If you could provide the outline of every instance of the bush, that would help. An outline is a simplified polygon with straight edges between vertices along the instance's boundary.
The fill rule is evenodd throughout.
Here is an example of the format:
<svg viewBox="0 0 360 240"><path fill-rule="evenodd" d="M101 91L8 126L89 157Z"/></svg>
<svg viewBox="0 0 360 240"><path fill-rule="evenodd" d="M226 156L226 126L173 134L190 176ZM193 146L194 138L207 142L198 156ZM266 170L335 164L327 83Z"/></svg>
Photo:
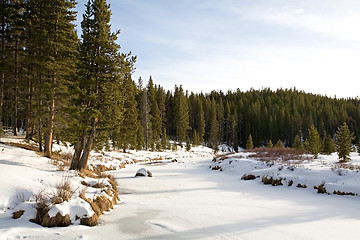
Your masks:
<svg viewBox="0 0 360 240"><path fill-rule="evenodd" d="M326 194L327 192L325 187L324 186L325 183L323 183L318 186L314 186L314 189L317 189L317 193L322 194Z"/></svg>
<svg viewBox="0 0 360 240"><path fill-rule="evenodd" d="M46 194L45 194L44 190L41 190L38 195L35 196L36 208L37 211L35 219L30 219L30 221L41 225L45 216L48 212L50 208L48 198L49 200L49 196Z"/></svg>
<svg viewBox="0 0 360 240"><path fill-rule="evenodd" d="M75 192L71 187L70 181L68 177L64 177L60 183L58 183L56 189L57 189L57 193L55 197L56 200L57 198L56 204L61 203L65 201L69 201L72 197Z"/></svg>
<svg viewBox="0 0 360 240"><path fill-rule="evenodd" d="M276 179L272 178L274 177L263 176L262 181L265 185L270 184L273 186L276 186L283 185L281 181L282 181L282 178Z"/></svg>
<svg viewBox="0 0 360 240"><path fill-rule="evenodd" d="M293 184L293 180L289 180L288 185L288 186L292 186Z"/></svg>

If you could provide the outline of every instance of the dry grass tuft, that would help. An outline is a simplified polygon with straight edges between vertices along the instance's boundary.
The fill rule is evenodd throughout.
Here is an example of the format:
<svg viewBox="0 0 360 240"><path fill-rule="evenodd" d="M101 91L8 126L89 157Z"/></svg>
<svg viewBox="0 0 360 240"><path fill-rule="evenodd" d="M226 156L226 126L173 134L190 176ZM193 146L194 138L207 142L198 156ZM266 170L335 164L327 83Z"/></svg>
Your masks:
<svg viewBox="0 0 360 240"><path fill-rule="evenodd" d="M79 176L83 178L87 177L94 178L100 178L98 174L93 171L86 169L83 170L79 172L78 173Z"/></svg>
<svg viewBox="0 0 360 240"><path fill-rule="evenodd" d="M39 152L37 147L29 144L22 143L18 143L10 142L12 143L8 143L12 146L13 146L21 148L28 150L35 151L35 152Z"/></svg>
<svg viewBox="0 0 360 240"><path fill-rule="evenodd" d="M296 149L292 148L270 148L265 147L261 148L255 148L251 150L247 150L246 152L255 152L247 157L251 158L257 158L263 161L281 161L298 160L303 161L308 160L312 160L313 158L314 157L303 155L307 153L303 150Z"/></svg>
<svg viewBox="0 0 360 240"><path fill-rule="evenodd" d="M225 160L229 158L229 155L232 155L236 153L234 152L229 152L231 153L226 153L218 155L214 157L213 162L215 162L219 160Z"/></svg>
<svg viewBox="0 0 360 240"><path fill-rule="evenodd" d="M57 188L56 186L57 192L55 198L57 199L56 203L61 203L65 201L69 201L71 199L75 192L76 191L72 189L70 181L68 177L64 177L61 182L57 184Z"/></svg>
<svg viewBox="0 0 360 240"><path fill-rule="evenodd" d="M50 163L56 166L58 166L58 170L60 170L62 171L66 169L69 169L71 164L72 158L72 153L68 152L64 153L60 151L55 151L57 152L53 152L50 158L51 159Z"/></svg>
<svg viewBox="0 0 360 240"><path fill-rule="evenodd" d="M91 165L91 167L95 173L99 174L103 172L109 171L116 170L115 168L111 166L112 167L107 167L103 165Z"/></svg>
<svg viewBox="0 0 360 240"><path fill-rule="evenodd" d="M71 220L69 215L67 214L64 216L63 216L58 212L55 217L50 217L48 213L46 214L45 215L42 222L41 223L42 226L47 227L66 227L70 225L71 224Z"/></svg>
<svg viewBox="0 0 360 240"><path fill-rule="evenodd" d="M99 208L101 212L102 215L105 211L108 211L113 208L113 206L112 201L107 198L108 197L102 196L97 196L95 200L94 201L94 202Z"/></svg>
<svg viewBox="0 0 360 240"><path fill-rule="evenodd" d="M37 211L35 219L30 219L30 221L41 225L45 216L48 212L50 208L48 200L49 198L50 197L46 194L45 194L44 190L41 190L38 195L35 196L36 208Z"/></svg>
<svg viewBox="0 0 360 240"><path fill-rule="evenodd" d="M99 215L95 214L94 213L91 217L87 218L82 218L80 219L80 223L81 225L90 226L96 226L98 223L99 219Z"/></svg>
<svg viewBox="0 0 360 240"><path fill-rule="evenodd" d="M95 215L100 216L102 213L100 209L97 204L93 203L95 202L90 199L85 197L85 195L81 194L79 197L86 201L88 203L89 203L93 210L95 214Z"/></svg>

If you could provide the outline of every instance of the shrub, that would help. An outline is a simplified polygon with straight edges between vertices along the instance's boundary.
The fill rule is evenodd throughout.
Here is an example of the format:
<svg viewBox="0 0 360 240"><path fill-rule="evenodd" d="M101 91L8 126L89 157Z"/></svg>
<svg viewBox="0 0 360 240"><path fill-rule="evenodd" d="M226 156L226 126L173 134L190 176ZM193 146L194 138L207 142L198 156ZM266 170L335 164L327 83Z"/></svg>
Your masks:
<svg viewBox="0 0 360 240"><path fill-rule="evenodd" d="M46 214L48 213L49 209L50 209L48 200L49 198L48 194L46 194L44 190L41 190L35 197L36 207L36 211L37 211L35 219L30 219L30 221L41 225Z"/></svg>
<svg viewBox="0 0 360 240"><path fill-rule="evenodd" d="M288 185L288 186L292 186L293 184L293 180L289 180Z"/></svg>
<svg viewBox="0 0 360 240"><path fill-rule="evenodd" d="M325 183L323 183L318 186L314 186L314 189L317 189L317 193L322 194L326 194L327 192L325 186L324 188Z"/></svg>
<svg viewBox="0 0 360 240"><path fill-rule="evenodd" d="M56 188L57 190L56 199L59 200L55 202L57 203L60 203L64 201L69 201L75 192L76 191L72 190L70 181L68 177L64 177L60 183L58 183Z"/></svg>
<svg viewBox="0 0 360 240"><path fill-rule="evenodd" d="M282 181L282 178L276 179L272 178L274 177L263 176L262 181L265 185L270 184L273 186L276 186L283 185L281 181Z"/></svg>
<svg viewBox="0 0 360 240"><path fill-rule="evenodd" d="M307 188L307 187L304 183L303 185L299 183L298 183L296 187L301 188Z"/></svg>

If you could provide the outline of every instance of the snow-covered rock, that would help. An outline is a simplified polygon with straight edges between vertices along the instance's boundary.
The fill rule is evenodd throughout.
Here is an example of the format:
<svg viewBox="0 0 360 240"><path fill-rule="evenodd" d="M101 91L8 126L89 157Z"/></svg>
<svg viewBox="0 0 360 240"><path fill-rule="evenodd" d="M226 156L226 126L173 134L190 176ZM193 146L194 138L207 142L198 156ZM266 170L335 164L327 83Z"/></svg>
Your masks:
<svg viewBox="0 0 360 240"><path fill-rule="evenodd" d="M136 177L140 177L138 176L142 177L140 176L147 177L153 177L152 172L148 170L145 168L140 168L137 172L135 176Z"/></svg>

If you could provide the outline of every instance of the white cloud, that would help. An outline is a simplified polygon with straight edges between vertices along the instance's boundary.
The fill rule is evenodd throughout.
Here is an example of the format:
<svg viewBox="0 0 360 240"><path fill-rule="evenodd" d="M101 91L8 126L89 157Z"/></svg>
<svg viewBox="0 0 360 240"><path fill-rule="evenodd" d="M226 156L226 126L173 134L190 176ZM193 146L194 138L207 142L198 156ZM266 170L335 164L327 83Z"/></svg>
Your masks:
<svg viewBox="0 0 360 240"><path fill-rule="evenodd" d="M344 41L360 41L360 30L359 26L360 18L360 1L352 0L347 1L329 0L316 1L310 0L304 1L264 1L260 4L251 6L245 10L243 8L239 13L245 18L257 21L262 21L270 24L274 24L291 28L298 28L316 34L318 34L326 38L332 38Z"/></svg>

